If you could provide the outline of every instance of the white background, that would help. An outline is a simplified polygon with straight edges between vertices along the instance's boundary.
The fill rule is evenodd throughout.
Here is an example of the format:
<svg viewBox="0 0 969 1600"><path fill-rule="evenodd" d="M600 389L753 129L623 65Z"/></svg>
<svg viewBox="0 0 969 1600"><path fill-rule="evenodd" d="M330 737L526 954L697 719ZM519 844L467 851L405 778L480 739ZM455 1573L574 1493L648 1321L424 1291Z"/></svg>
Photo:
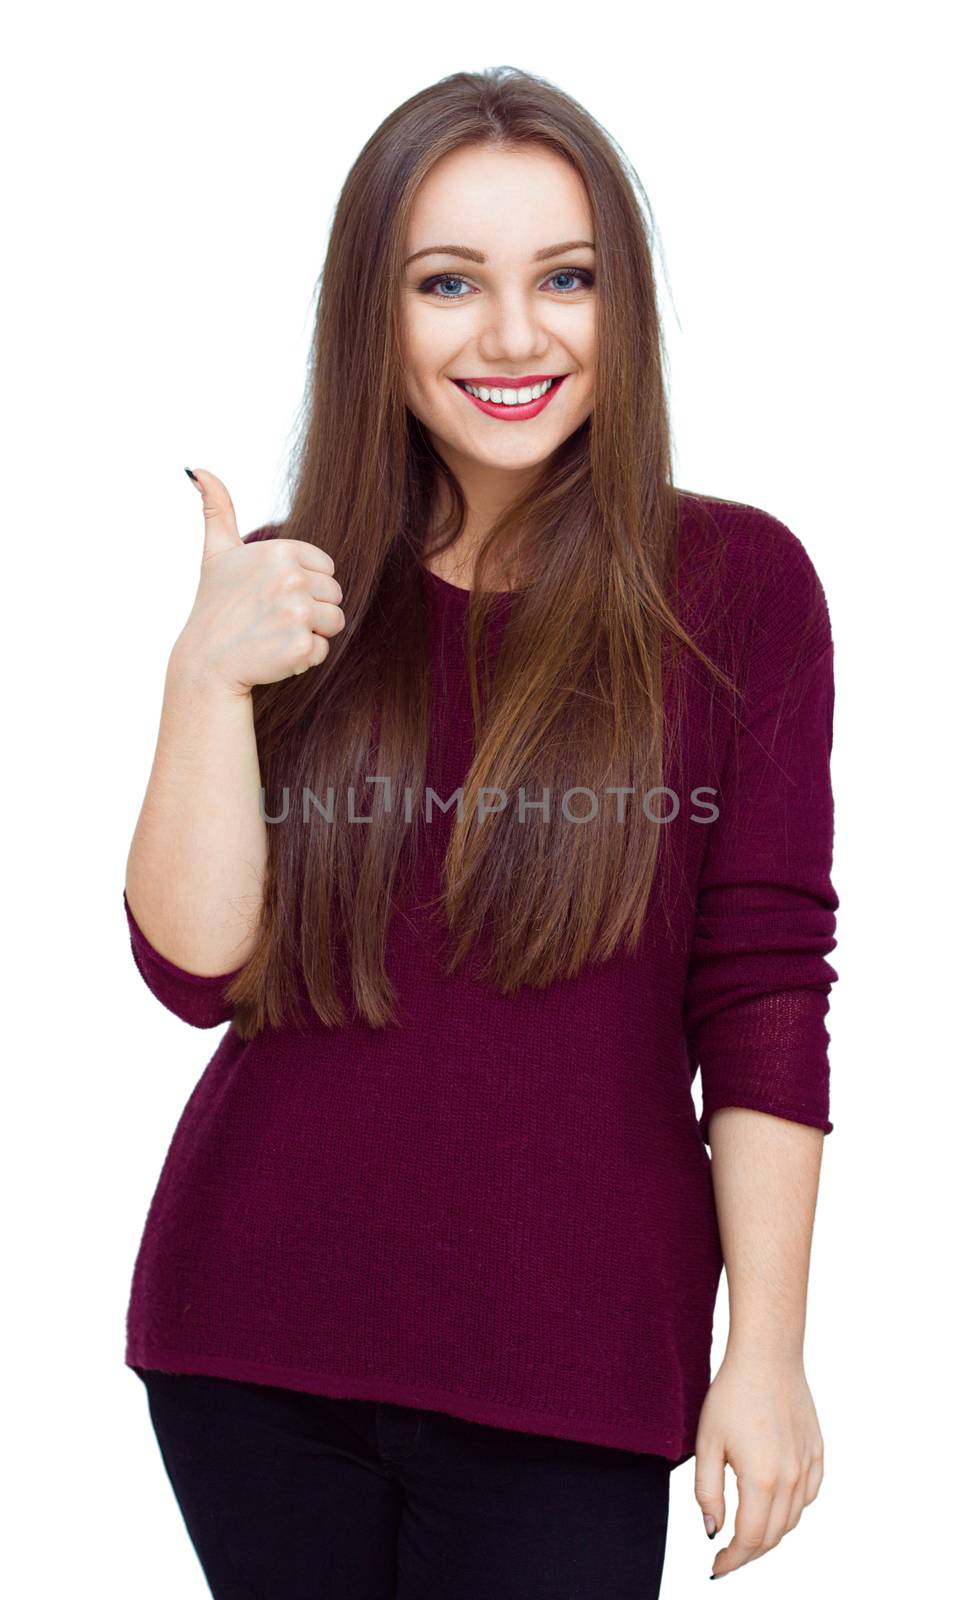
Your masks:
<svg viewBox="0 0 969 1600"><path fill-rule="evenodd" d="M827 591L837 648L835 880L842 904L830 1019L834 1133L826 1141L810 1292L807 1366L827 1448L822 1494L779 1548L729 1578L730 1592L795 1599L823 1592L950 1595L965 1580L964 1323L955 1304L964 1269L965 885L960 781L964 733L965 494L964 129L956 118L965 72L953 39L956 8L938 4L708 4L419 7L171 3L163 7L35 5L7 21L1 108L4 155L4 531L7 921L13 966L6 1004L4 1457L11 1472L0 1576L16 1598L91 1593L108 1600L204 1600L207 1588L165 1477L139 1379L123 1365L124 1317L131 1269L154 1184L179 1113L222 1034L191 1030L154 1001L132 963L121 900L126 854L151 765L166 657L193 600L202 540L200 502L182 467L205 465L230 486L242 532L284 513L284 471L304 378L315 285L339 188L364 141L392 107L445 72L507 63L540 72L574 95L610 130L639 172L656 217L679 484L764 507L803 539ZM697 1593L712 1563L687 1464L674 1474L664 1600ZM726 1336L722 1294L714 1354Z"/></svg>

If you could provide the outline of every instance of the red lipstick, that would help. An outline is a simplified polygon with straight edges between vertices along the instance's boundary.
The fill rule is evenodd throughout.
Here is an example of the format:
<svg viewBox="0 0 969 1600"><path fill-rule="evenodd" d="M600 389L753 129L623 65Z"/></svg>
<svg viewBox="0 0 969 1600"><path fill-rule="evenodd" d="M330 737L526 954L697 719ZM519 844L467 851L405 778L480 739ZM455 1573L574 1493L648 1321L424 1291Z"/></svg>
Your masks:
<svg viewBox="0 0 969 1600"><path fill-rule="evenodd" d="M501 421L525 421L534 418L548 406L567 378L567 374L554 378L549 389L537 399L523 404L504 404L481 400L462 386L464 382L481 382L482 387L525 387L530 382L546 381L540 377L529 380L520 379L508 384L502 384L498 379L486 380L451 380L468 401L486 415Z"/></svg>

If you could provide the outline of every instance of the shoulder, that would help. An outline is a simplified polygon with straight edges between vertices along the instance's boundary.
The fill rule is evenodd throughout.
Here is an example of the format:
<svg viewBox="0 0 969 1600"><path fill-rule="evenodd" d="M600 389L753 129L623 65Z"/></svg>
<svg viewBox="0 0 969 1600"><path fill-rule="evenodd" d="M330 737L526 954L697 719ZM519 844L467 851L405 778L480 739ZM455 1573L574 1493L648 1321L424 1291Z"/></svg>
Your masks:
<svg viewBox="0 0 969 1600"><path fill-rule="evenodd" d="M765 586L784 587L792 583L806 594L820 586L820 579L803 540L779 518L757 506L677 490L680 519L680 546L684 561L690 568L729 578L736 589L745 592L752 602Z"/></svg>
<svg viewBox="0 0 969 1600"><path fill-rule="evenodd" d="M802 538L778 517L754 505L678 491L681 591L694 618L712 638L730 646L727 653L735 663L746 660L749 678L770 675L773 669L791 671L816 659L831 644L830 617L822 580Z"/></svg>

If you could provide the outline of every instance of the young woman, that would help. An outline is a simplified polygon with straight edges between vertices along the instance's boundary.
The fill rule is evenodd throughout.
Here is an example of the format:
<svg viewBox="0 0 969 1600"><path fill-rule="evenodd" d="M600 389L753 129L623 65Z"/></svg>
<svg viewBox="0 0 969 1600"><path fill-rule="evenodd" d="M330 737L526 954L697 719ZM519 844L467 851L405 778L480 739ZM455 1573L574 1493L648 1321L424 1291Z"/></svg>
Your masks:
<svg viewBox="0 0 969 1600"><path fill-rule="evenodd" d="M828 1102L827 1015L837 899L831 883L832 639L823 588L799 538L767 512L673 487L660 328L639 183L593 118L545 80L504 69L452 75L402 104L370 138L342 190L322 278L308 402L288 519L240 537L226 486L199 468L206 537L197 599L170 655L157 754L128 860L124 902L138 969L163 1005L201 1029L231 1022L177 1123L133 1271L126 1362L142 1377L166 1468L213 1594L468 1599L656 1596L664 1564L670 1470L695 1457L695 1499L710 1538L723 1528L725 1464L740 1484L735 1530L713 1559L717 1578L775 1546L819 1492L823 1446L802 1360L808 1255ZM724 1263L729 1283L730 1341L711 1384L711 1318Z"/></svg>

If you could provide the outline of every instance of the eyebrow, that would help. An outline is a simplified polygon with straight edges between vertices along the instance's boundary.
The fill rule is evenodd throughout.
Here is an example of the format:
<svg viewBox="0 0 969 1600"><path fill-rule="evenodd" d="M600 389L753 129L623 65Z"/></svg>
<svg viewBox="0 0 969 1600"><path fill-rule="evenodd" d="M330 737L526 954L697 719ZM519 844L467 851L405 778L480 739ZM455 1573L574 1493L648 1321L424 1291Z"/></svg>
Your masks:
<svg viewBox="0 0 969 1600"><path fill-rule="evenodd" d="M405 267L418 258L429 255L450 255L478 263L485 263L487 258L482 252L460 245L446 245L427 247L409 256L404 263ZM580 248L594 249L594 245L586 240L578 239L560 243L538 250L532 259L537 262Z"/></svg>

